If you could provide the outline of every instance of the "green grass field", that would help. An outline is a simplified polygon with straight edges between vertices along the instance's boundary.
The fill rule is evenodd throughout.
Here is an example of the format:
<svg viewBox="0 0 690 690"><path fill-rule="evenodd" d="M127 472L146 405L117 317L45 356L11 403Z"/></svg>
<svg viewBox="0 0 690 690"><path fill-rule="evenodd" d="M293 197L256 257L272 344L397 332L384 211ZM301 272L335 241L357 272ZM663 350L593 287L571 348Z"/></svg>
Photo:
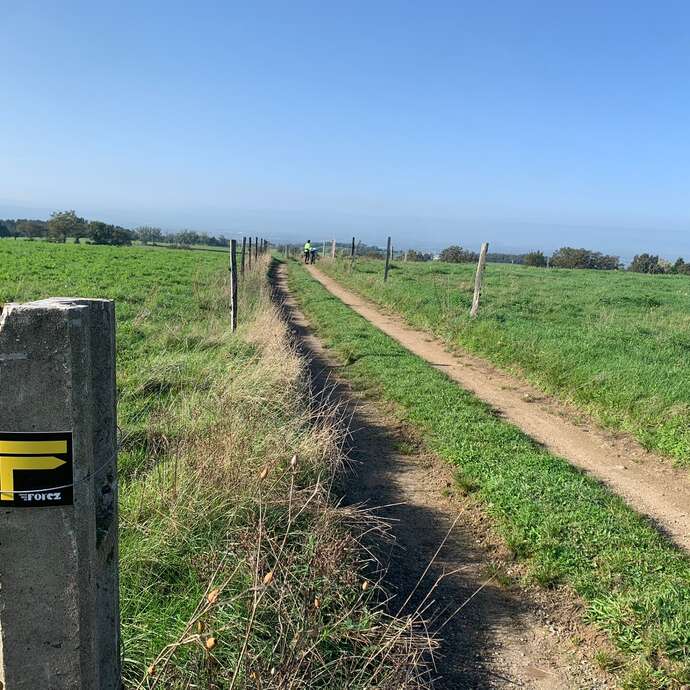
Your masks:
<svg viewBox="0 0 690 690"><path fill-rule="evenodd" d="M500 264L487 264L479 318L473 321L469 317L475 266L462 264L395 262L386 285L383 281L383 261L358 259L354 272L350 270L350 262L342 259L336 262L322 261L318 267L343 284L391 311L401 314L411 325L429 331L450 344L459 346L521 375L545 391L573 403L607 427L633 434L645 447L670 456L680 463L690 465L690 368L687 364L690 353L690 279L686 276L663 276L584 270L542 269Z"/></svg>
<svg viewBox="0 0 690 690"><path fill-rule="evenodd" d="M227 252L217 252L0 241L0 304L56 296L104 297L116 300L120 452L120 575L125 688L148 688L342 688L391 687L415 688L419 656L411 623L387 616L378 586L362 589L365 554L358 541L360 530L369 529L367 519L342 512L331 503L329 486L341 460L341 436L325 411L312 409L303 363L291 347L286 327L273 308L267 286L266 261L245 276L240 289L240 328L234 337L229 332Z"/></svg>
<svg viewBox="0 0 690 690"><path fill-rule="evenodd" d="M394 403L402 422L415 426L431 450L457 467L459 485L482 501L514 555L528 563L534 580L545 586L567 585L579 593L586 605L585 617L607 633L618 648L621 659L606 664L617 667L623 688L638 690L685 687L690 680L690 560L671 545L647 520L633 512L617 497L560 458L554 457L516 428L502 421L486 406L427 363L413 355L332 296L295 261L289 261L289 281L312 325L344 365L339 371L370 396ZM508 282L546 281L546 296L555 289L553 276L519 269L489 267L489 282L499 273ZM363 271L381 267L381 263L365 263L347 283L373 292L379 276ZM429 325L433 315L445 312L435 301L420 297L418 323ZM392 285L377 295L379 300L394 300L402 291L404 272L395 273ZM423 286L436 284L432 266L410 268L410 275L424 274ZM468 302L466 288L450 307L466 309ZM574 275L571 280L605 281L610 276ZM497 319L487 307L489 328L497 328ZM635 276L615 276L611 279L635 284ZM455 286L459 276L453 271L446 274ZM460 267L459 274L469 279L471 269ZM460 290L442 287L445 297ZM464 320L457 316L453 326L461 329ZM480 322L471 332L477 335L484 327ZM504 285L503 300L508 300L509 288ZM567 321L560 315L551 315L559 323ZM443 272L451 267L437 266ZM330 272L340 275L342 268Z"/></svg>

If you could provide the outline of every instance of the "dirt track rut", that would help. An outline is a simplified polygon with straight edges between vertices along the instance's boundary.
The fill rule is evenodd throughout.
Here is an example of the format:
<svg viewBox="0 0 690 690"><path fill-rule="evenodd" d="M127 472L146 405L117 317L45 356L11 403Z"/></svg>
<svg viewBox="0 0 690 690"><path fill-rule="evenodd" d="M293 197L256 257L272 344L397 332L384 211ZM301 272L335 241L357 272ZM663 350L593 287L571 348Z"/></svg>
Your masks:
<svg viewBox="0 0 690 690"><path fill-rule="evenodd" d="M310 273L332 294L410 351L427 361L491 406L503 417L554 453L597 478L639 512L649 517L653 523L679 546L690 552L690 479L687 470L673 468L668 462L646 451L631 438L615 435L592 424L576 424L572 419L572 413L567 407L521 381L497 369L483 360L468 354L449 352L445 345L425 332L410 328L399 318L382 312L377 306L345 288L313 266L308 266Z"/></svg>
<svg viewBox="0 0 690 690"><path fill-rule="evenodd" d="M431 619L433 630L464 602L468 604L443 627L441 653L437 660L435 689L443 690L460 689L528 688L536 690L600 690L610 685L590 660L593 646L573 644L573 639L585 638L592 632L580 624L578 602L560 593L531 590L515 585L506 589L491 578L492 568L503 568L509 580L514 563L502 560L505 551L486 529L487 522L472 499L453 494L454 480L451 466L438 458L419 452L401 453L398 449L405 436L402 428L380 405L357 396L337 374L337 366L314 335L287 290L284 267L280 268L276 285L300 347L310 360L313 386L343 406L351 422L350 452L355 468L343 488L345 502L381 507L375 512L388 521L395 539L388 552L378 554L388 566L386 580L396 593L390 608L397 609L421 579L421 583L405 610L414 611L439 576L446 575L434 591L426 617ZM434 560L434 555L445 538L446 542Z"/></svg>

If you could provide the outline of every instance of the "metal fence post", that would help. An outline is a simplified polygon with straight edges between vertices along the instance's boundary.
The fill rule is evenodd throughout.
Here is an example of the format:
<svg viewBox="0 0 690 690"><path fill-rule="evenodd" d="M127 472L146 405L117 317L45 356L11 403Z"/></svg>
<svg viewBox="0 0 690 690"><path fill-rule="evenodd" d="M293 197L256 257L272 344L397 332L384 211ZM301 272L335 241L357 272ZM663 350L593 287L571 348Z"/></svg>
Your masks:
<svg viewBox="0 0 690 690"><path fill-rule="evenodd" d="M230 274L231 312L231 331L234 333L237 329L238 305L238 287L237 264L237 241L233 238L231 241L230 256Z"/></svg>
<svg viewBox="0 0 690 690"><path fill-rule="evenodd" d="M391 237L389 236L387 240L387 246L385 262L384 273L384 282L387 282L388 277L390 260L391 256Z"/></svg>

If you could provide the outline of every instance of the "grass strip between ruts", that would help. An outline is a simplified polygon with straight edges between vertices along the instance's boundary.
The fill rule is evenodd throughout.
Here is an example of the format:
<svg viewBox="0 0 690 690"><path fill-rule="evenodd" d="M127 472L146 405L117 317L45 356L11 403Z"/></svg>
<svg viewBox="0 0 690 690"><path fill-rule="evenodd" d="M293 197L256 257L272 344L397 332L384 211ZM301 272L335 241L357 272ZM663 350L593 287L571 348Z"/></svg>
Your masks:
<svg viewBox="0 0 690 690"><path fill-rule="evenodd" d="M530 382L542 390L578 407L605 427L632 434L645 448L670 456L678 463L690 466L690 370L686 365L690 343L690 277L683 275L648 275L630 272L575 269L543 269L519 265L488 263L486 270L478 319L469 317L474 285L475 265L434 262L396 262L391 265L388 282L383 283L383 261L358 257L353 271L350 261L341 258L334 262L322 261L318 268L349 289L406 320L412 327L432 333L452 348L469 351Z"/></svg>
<svg viewBox="0 0 690 690"><path fill-rule="evenodd" d="M499 419L490 408L356 314L313 279L298 262L289 261L289 285L317 333L345 365L340 371L354 384L396 404L404 420L422 431L429 448L458 467L458 479L481 499L507 543L519 558L527 560L536 580L545 586L568 584L586 601L586 618L607 632L623 656L621 682L624 688L674 688L690 682L690 560L657 531L649 521L629 508L621 499L559 457L552 455L515 427Z"/></svg>

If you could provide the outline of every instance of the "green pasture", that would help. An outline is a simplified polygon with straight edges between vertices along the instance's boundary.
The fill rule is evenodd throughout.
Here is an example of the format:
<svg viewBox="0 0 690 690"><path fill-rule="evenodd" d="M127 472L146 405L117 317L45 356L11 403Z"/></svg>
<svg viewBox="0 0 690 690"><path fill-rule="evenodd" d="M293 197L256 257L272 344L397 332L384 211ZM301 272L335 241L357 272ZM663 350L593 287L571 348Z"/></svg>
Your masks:
<svg viewBox="0 0 690 690"><path fill-rule="evenodd" d="M648 275L616 271L545 269L503 264L487 264L479 316L474 320L469 318L475 267L469 264L395 262L384 285L382 261L358 259L353 271L348 259L320 262L319 268L343 284L402 317L412 325L442 338L448 344L470 351L524 377L543 390L572 403L605 426L633 434L645 447L666 454L682 464L690 464L690 277L681 275Z"/></svg>
<svg viewBox="0 0 690 690"><path fill-rule="evenodd" d="M628 508L623 501L593 479L546 451L515 427L498 418L491 409L425 361L410 353L328 292L297 261L289 261L289 282L311 324L342 364L338 371L369 397L392 403L401 421L415 428L425 446L454 465L460 489L481 501L516 558L526 561L534 581L546 587L566 587L575 590L585 603L584 618L606 632L618 650L613 656L604 650L597 655L603 665L616 671L624 688L638 690L687 687L690 682L690 559L673 546L648 520ZM349 283L371 286L378 277L364 270L382 266L378 263L366 263ZM411 274L433 275L434 266L410 269ZM378 297L395 296L401 287L395 283ZM501 275L520 275L517 268L500 271ZM456 304L466 309L466 293ZM471 271L458 271L468 280ZM458 281L458 272L446 273ZM402 283L403 271L394 278ZM340 274L342 267L328 272Z"/></svg>

